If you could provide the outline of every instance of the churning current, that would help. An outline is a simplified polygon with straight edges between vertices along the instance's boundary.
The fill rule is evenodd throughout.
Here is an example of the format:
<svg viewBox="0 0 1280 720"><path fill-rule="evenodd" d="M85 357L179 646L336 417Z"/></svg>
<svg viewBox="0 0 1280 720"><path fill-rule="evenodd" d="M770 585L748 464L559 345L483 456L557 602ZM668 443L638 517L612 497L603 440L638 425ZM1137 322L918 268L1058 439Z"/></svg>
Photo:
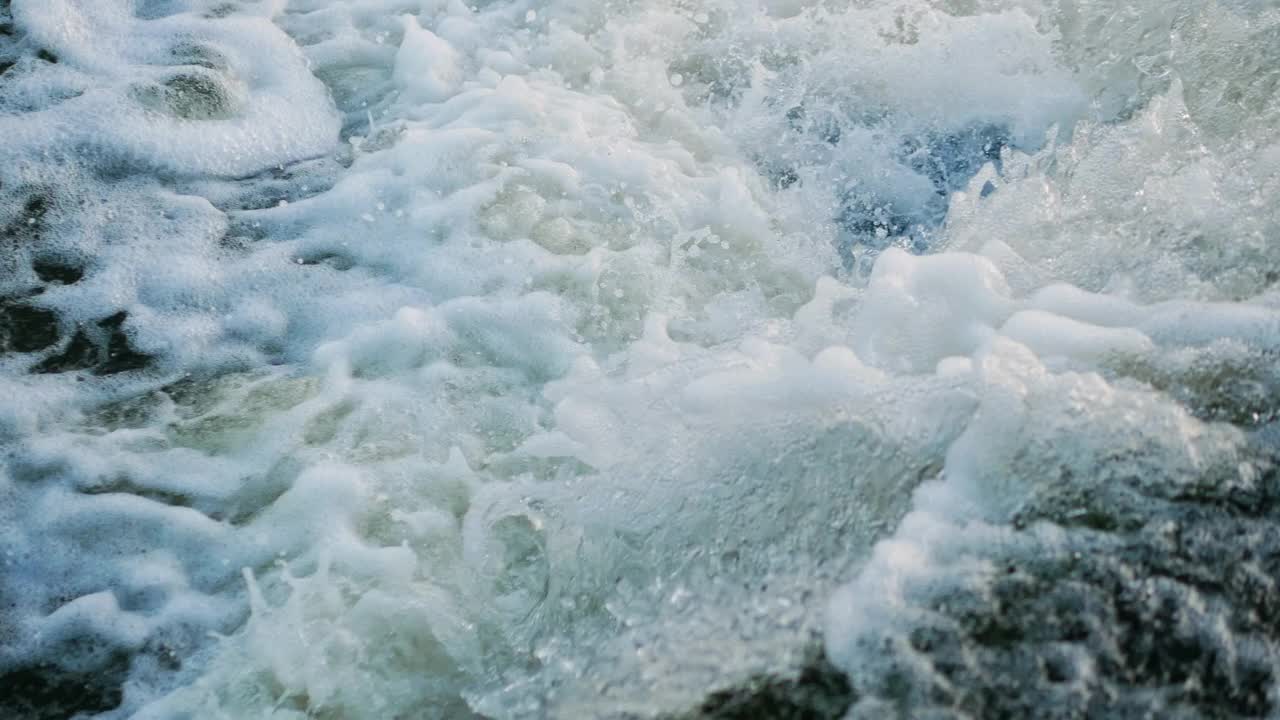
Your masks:
<svg viewBox="0 0 1280 720"><path fill-rule="evenodd" d="M1280 4L1257 0L0 0L0 717L194 719L996 718L1280 718Z"/></svg>

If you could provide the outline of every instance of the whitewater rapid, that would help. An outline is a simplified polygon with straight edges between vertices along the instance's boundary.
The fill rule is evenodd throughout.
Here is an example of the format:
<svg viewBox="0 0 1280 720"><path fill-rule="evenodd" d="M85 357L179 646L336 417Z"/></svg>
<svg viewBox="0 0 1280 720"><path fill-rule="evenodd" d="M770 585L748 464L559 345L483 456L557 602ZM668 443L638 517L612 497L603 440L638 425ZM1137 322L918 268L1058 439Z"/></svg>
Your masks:
<svg viewBox="0 0 1280 720"><path fill-rule="evenodd" d="M713 691L795 668L819 648L852 687L836 718L1010 711L1021 717L1198 712L1220 701L1239 717L1280 714L1280 590L1275 456L1280 436L1280 8L1272 0L44 0L0 0L0 681L15 689L0 709L33 717L242 718L681 717ZM1159 626L1165 610L1194 670L1180 675L1140 659L1168 649L1128 639L1129 624ZM1051 637L1004 625L1058 613L1085 619ZM1166 551L1191 569L1151 571L1180 529ZM1187 549L1208 535L1226 537L1199 555Z"/></svg>

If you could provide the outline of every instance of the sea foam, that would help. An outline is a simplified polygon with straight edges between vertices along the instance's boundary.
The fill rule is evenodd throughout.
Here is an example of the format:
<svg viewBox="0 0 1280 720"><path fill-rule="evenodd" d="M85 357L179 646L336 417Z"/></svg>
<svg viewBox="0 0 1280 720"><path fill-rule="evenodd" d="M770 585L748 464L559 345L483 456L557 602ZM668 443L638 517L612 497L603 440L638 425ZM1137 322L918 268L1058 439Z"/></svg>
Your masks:
<svg viewBox="0 0 1280 720"><path fill-rule="evenodd" d="M895 702L962 709L938 658L920 649L922 628L974 621L971 658L988 658L983 632L1009 565L1074 579L1072 567L1033 562L1117 549L1138 516L1202 498L1265 496L1279 382L1280 298L1275 289L1280 149L1275 9L1263 2L779 1L646 2L383 0L10 0L0 36L0 387L1 679L38 677L12 703L41 703L40 688L76 686L72 709L114 717L599 717L687 712L714 690L785 670L819 643L858 693L854 717L875 717ZM1185 624L1275 675L1274 635L1186 610ZM1076 696L1133 690L1137 708L1152 674L1113 684L1102 670ZM1104 643L1070 648L1071 678L1089 678ZM1199 596L1173 589L1170 607L1195 609Z"/></svg>

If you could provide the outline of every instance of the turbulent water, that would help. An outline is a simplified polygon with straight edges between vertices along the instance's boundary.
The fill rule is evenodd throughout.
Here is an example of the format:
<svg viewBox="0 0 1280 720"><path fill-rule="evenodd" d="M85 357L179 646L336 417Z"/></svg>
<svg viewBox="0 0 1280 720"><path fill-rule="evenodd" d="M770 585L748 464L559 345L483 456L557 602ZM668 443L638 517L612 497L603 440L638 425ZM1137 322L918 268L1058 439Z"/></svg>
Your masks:
<svg viewBox="0 0 1280 720"><path fill-rule="evenodd" d="M1270 0L445 0L0 0L0 716L109 718L1280 717L1280 5Z"/></svg>

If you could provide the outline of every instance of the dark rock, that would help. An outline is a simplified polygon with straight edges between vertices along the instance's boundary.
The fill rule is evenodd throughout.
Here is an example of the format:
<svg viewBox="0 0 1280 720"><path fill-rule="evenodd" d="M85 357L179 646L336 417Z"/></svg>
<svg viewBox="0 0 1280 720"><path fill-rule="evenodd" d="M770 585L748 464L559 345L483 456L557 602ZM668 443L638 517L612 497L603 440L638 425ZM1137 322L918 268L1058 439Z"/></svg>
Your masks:
<svg viewBox="0 0 1280 720"><path fill-rule="evenodd" d="M1210 345L1204 348L1193 348L1148 358L1118 358L1109 363L1112 372L1139 380L1175 398L1197 417L1203 420L1227 422L1246 427L1261 426L1280 417L1280 358L1275 351L1250 348L1237 348L1227 351Z"/></svg>
<svg viewBox="0 0 1280 720"><path fill-rule="evenodd" d="M695 710L682 716L673 716L668 720L755 720L767 718L774 720L836 720L843 717L855 698L851 684L845 673L832 665L819 648L815 648L805 660L804 664L793 674L753 678L737 687L714 692Z"/></svg>
<svg viewBox="0 0 1280 720"><path fill-rule="evenodd" d="M150 356L135 350L123 330L123 324L127 317L127 313L121 312L97 322L100 327L106 329L109 333L106 344L106 356L101 364L94 370L95 374L106 375L145 368L152 360Z"/></svg>
<svg viewBox="0 0 1280 720"><path fill-rule="evenodd" d="M44 259L34 261L32 266L35 273L42 282L51 283L60 283L65 285L74 284L84 277L84 269L57 259Z"/></svg>
<svg viewBox="0 0 1280 720"><path fill-rule="evenodd" d="M186 120L206 120L225 119L234 116L234 103L230 93L223 82L216 75L201 68L192 67L190 71L175 74L159 84L138 88L134 92L134 96L140 103L153 110Z"/></svg>
<svg viewBox="0 0 1280 720"><path fill-rule="evenodd" d="M88 369L98 361L99 349L90 338L83 329L78 329L74 334L68 344L59 352L47 358L33 368L32 372L39 374L49 374Z"/></svg>
<svg viewBox="0 0 1280 720"><path fill-rule="evenodd" d="M22 353L35 352L49 347L58 341L58 318L56 312L27 304L10 304L0 300L0 352L17 352Z"/></svg>
<svg viewBox="0 0 1280 720"><path fill-rule="evenodd" d="M43 374L58 373L80 370L92 370L95 375L109 375L146 368L152 361L152 357L133 348L123 327L128 314L123 311L98 321L92 325L79 327L65 347L61 351L50 356L33 368L32 372Z"/></svg>
<svg viewBox="0 0 1280 720"><path fill-rule="evenodd" d="M209 70L222 70L228 68L228 63L224 55L216 50L206 45L188 41L176 44L170 51L176 65L191 65L205 68Z"/></svg>
<svg viewBox="0 0 1280 720"><path fill-rule="evenodd" d="M44 237L51 203L47 189L32 187L11 188L0 201L0 271L0 277L20 277L26 270L25 266L27 254L31 248L38 247Z"/></svg>
<svg viewBox="0 0 1280 720"><path fill-rule="evenodd" d="M1280 709L1280 487L1270 447L1238 478L1209 478L1191 490L1165 490L1148 478L1143 491L1104 489L1089 513L1070 512L1078 497L1044 497L1020 519L1019 539L983 555L996 570L935 593L924 607L905 609L910 628L876 630L865 641L866 652L879 656L877 670L853 680L860 699L850 717L1097 718L1165 717L1228 718L1270 717Z"/></svg>
<svg viewBox="0 0 1280 720"><path fill-rule="evenodd" d="M3 236L11 238L25 238L38 235L39 231L44 227L49 210L50 201L47 193L41 189L26 188L23 192L27 196L20 211L7 224L0 232Z"/></svg>
<svg viewBox="0 0 1280 720"><path fill-rule="evenodd" d="M39 666L16 669L0 675L0 717L27 720L64 720L82 713L98 713L112 710L120 705L123 698L122 685L126 664L121 660L116 660L107 667L91 673L73 673L51 666Z"/></svg>

